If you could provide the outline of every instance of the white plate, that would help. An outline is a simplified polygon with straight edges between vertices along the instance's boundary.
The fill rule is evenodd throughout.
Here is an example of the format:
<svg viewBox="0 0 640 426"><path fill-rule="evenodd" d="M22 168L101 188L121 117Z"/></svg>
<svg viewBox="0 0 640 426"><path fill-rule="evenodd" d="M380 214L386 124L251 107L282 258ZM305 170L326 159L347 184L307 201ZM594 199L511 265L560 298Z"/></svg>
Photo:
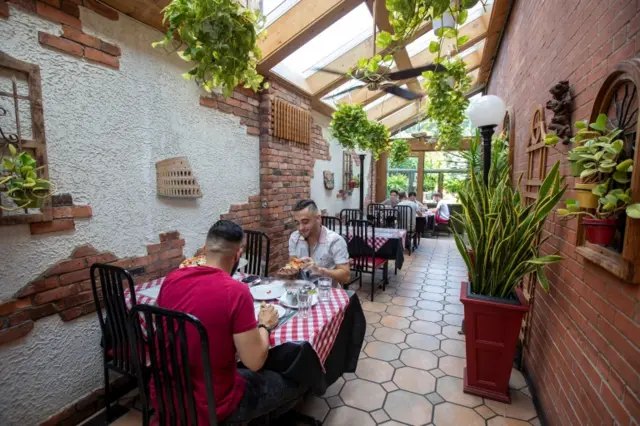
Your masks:
<svg viewBox="0 0 640 426"><path fill-rule="evenodd" d="M250 292L255 300L271 300L280 298L285 292L284 283L277 282L275 283L266 284L262 285L258 285L250 288Z"/></svg>
<svg viewBox="0 0 640 426"><path fill-rule="evenodd" d="M161 287L160 285L152 287L137 292L136 295L142 295L151 298L156 299L158 298Z"/></svg>
<svg viewBox="0 0 640 426"><path fill-rule="evenodd" d="M286 313L286 309L283 307L279 305L271 305L275 308L278 313L278 318L282 318ZM256 318L257 320L258 316L260 310L261 304L259 303L254 303L254 309Z"/></svg>
<svg viewBox="0 0 640 426"><path fill-rule="evenodd" d="M280 304L281 305L288 308L294 309L298 309L300 305L290 305L286 300L286 294L284 294L278 299ZM315 306L318 302L319 301L318 296L317 294L312 294L310 298L311 302L311 307Z"/></svg>

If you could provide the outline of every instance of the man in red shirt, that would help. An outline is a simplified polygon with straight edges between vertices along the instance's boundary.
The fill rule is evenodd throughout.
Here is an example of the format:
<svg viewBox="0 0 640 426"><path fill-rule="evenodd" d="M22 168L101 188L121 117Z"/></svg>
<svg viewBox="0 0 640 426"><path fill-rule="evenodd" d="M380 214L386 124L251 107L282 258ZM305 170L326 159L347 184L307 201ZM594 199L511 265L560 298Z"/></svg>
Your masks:
<svg viewBox="0 0 640 426"><path fill-rule="evenodd" d="M188 313L198 318L207 331L210 345L210 356L217 416L219 421L225 420L236 423L245 423L294 402L307 390L303 387L275 372L261 369L267 358L269 347L269 335L278 322L278 314L272 306L261 309L256 322L253 299L247 285L233 279L230 275L242 252L243 229L230 221L221 221L214 224L209 230L205 247L206 265L179 269L168 275L163 284L157 302L159 307ZM188 330L189 363L193 377L199 425L209 424L207 405L200 352L200 340L195 330ZM246 368L237 368L236 352L242 362Z"/></svg>

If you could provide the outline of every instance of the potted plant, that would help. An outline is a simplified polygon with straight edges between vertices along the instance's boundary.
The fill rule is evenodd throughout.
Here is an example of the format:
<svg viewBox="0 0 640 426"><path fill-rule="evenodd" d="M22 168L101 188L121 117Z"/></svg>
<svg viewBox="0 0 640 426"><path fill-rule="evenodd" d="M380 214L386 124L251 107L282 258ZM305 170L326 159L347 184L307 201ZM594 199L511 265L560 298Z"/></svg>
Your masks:
<svg viewBox="0 0 640 426"><path fill-rule="evenodd" d="M36 162L30 154L26 152L18 152L14 145L8 144L10 155L3 157L0 171L4 172L0 177L0 192L13 201L16 207L5 207L0 205L1 209L8 211L35 209L42 207L44 199L51 194L53 187L50 181L39 178L37 172L45 166L38 167Z"/></svg>
<svg viewBox="0 0 640 426"><path fill-rule="evenodd" d="M153 47L174 45L175 50L185 47L178 55L186 61L195 63L193 67L182 76L188 79L193 79L207 91L211 92L214 88L220 88L225 97L231 96L234 88L240 84L255 91L269 86L263 83L264 78L256 70L257 63L261 58L261 52L256 43L261 29L264 24L264 20L259 11L243 7L237 0L172 0L163 10L164 17L163 22L167 27L165 38L159 42L153 43Z"/></svg>
<svg viewBox="0 0 640 426"><path fill-rule="evenodd" d="M538 198L532 205L525 205L521 193L510 184L509 170L503 171L495 186L485 186L476 172L471 172L468 187L459 193L462 212L453 216L453 220L461 225L465 235L454 232L456 245L468 269L470 280L462 283L460 299L464 306L467 366L464 372L464 392L470 393L508 403L510 402L509 381L523 314L530 309L518 285L523 278L534 271L544 291L550 287L544 272L544 266L563 260L559 255L538 256L538 250L545 243L546 238L539 239L547 216L561 199L566 190L559 172L559 163L556 163L542 183Z"/></svg>
<svg viewBox="0 0 640 426"><path fill-rule="evenodd" d="M340 104L332 116L330 127L332 134L343 147L349 151L358 150L372 152L374 159L378 159L380 154L384 152L389 152L392 148L392 143L388 129L384 124L369 120L366 113L361 105Z"/></svg>

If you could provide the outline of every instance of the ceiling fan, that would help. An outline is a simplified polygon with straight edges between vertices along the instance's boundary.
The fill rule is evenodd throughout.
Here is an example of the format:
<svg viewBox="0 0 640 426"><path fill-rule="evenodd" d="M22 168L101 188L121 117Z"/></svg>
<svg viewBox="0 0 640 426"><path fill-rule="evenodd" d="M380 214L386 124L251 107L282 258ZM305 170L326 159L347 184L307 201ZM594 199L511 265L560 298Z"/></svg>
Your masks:
<svg viewBox="0 0 640 426"><path fill-rule="evenodd" d="M398 86L394 82L417 77L426 71L432 71L437 72L446 70L443 66L438 64L430 64L428 65L391 72L389 68L381 66L377 73L366 75L363 70L356 69L349 77L362 83L351 87L325 97L322 99L330 99L356 90L365 87L371 91L381 90L389 94L401 97L407 100L414 100L423 96ZM375 41L376 31L376 9L374 0L373 13L373 29L372 38L373 52L372 57L376 55L376 45ZM345 72L325 68L311 68L315 71L328 73L345 77Z"/></svg>

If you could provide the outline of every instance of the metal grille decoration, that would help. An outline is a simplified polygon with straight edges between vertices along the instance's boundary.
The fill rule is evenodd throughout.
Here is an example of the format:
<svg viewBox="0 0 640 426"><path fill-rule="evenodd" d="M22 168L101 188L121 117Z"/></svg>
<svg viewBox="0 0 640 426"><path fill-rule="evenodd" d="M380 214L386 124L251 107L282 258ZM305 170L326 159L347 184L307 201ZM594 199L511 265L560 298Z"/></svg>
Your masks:
<svg viewBox="0 0 640 426"><path fill-rule="evenodd" d="M280 99L273 100L273 113L274 117L273 124L273 134L275 137L308 145L311 141L311 117L308 112L300 108L294 106Z"/></svg>

